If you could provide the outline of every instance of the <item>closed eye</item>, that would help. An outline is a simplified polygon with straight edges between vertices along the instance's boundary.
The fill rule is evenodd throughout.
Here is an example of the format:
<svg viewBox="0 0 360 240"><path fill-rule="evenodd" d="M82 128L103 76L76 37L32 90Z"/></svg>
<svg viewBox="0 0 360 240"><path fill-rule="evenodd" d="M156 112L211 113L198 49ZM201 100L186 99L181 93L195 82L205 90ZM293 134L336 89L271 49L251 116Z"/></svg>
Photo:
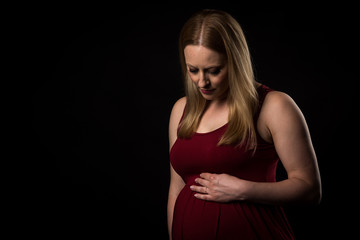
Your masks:
<svg viewBox="0 0 360 240"><path fill-rule="evenodd" d="M204 69L204 72L212 75L215 76L219 74L221 72L222 66L217 67L213 66L215 67L211 67ZM199 71L199 69L192 66L189 66L188 64L188 71L193 74L197 74Z"/></svg>
<svg viewBox="0 0 360 240"><path fill-rule="evenodd" d="M220 73L221 69L219 68L215 68L217 69L214 69L208 72L212 75L216 75Z"/></svg>
<svg viewBox="0 0 360 240"><path fill-rule="evenodd" d="M189 68L189 72L193 73L197 73L198 71L198 69Z"/></svg>

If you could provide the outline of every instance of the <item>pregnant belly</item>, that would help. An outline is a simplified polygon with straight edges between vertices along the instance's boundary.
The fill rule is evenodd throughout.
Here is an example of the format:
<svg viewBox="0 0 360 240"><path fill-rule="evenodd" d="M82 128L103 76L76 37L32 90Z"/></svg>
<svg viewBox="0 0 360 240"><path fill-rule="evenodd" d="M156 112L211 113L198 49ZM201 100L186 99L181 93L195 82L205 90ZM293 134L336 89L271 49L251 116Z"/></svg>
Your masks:
<svg viewBox="0 0 360 240"><path fill-rule="evenodd" d="M229 203L220 203L201 200L194 197L194 192L190 190L190 186L194 183L187 183L180 193L175 204L173 222L173 239L224 239L248 239L293 239L291 230L281 208L274 206L260 205L238 201Z"/></svg>

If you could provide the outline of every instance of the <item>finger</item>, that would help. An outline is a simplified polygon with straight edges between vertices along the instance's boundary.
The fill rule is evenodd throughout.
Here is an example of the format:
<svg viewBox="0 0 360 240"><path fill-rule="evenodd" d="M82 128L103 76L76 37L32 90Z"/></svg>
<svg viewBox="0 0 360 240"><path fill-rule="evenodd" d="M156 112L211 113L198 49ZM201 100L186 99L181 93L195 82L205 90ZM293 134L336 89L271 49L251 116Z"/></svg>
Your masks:
<svg viewBox="0 0 360 240"><path fill-rule="evenodd" d="M214 179L215 176L213 176L217 174L206 173L202 173L201 172L200 177L207 180L211 180Z"/></svg>
<svg viewBox="0 0 360 240"><path fill-rule="evenodd" d="M193 185L189 187L191 188L190 189L195 192L206 194L208 193L208 188L206 187Z"/></svg>
<svg viewBox="0 0 360 240"><path fill-rule="evenodd" d="M200 174L200 177L209 181L209 182L213 182L214 183L218 181L218 174L205 173L201 173L203 174Z"/></svg>
<svg viewBox="0 0 360 240"><path fill-rule="evenodd" d="M209 187L209 183L211 183L207 180L202 178L197 178L196 177L195 182L203 186L208 187Z"/></svg>
<svg viewBox="0 0 360 240"><path fill-rule="evenodd" d="M207 194L203 194L197 193L193 195L195 196L193 197L197 197L195 198L203 200L211 201L213 200L211 196Z"/></svg>

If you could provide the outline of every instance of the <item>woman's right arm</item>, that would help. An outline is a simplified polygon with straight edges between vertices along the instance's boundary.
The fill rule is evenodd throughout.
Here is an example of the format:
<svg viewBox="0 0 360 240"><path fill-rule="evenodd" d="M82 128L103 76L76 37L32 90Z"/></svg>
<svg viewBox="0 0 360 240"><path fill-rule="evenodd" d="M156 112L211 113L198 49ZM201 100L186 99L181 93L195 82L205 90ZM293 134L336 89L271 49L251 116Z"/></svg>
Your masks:
<svg viewBox="0 0 360 240"><path fill-rule="evenodd" d="M170 182L168 198L167 214L168 222L169 239L172 239L172 226L174 206L178 195L182 189L185 185L183 179L176 172L170 163ZM177 138L177 131L180 120L186 103L186 99L187 98L183 97L176 102L173 107L170 118L169 125L169 149L171 149Z"/></svg>

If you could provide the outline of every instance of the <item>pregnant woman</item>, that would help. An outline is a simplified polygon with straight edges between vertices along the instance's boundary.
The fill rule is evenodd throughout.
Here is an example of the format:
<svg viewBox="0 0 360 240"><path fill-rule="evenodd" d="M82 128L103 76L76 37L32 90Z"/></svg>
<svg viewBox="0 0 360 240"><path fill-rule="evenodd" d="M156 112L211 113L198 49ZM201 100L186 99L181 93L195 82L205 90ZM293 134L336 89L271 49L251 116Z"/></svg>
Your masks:
<svg viewBox="0 0 360 240"><path fill-rule="evenodd" d="M179 44L180 58L185 79L185 88L186 96L178 100L174 105L171 113L169 125L170 160L171 177L168 201L168 225L170 239L222 239L294 239L294 235L281 206L285 204L302 203L318 203L321 198L321 182L317 161L306 122L300 110L295 103L287 94L273 90L255 81L249 52L245 38L239 23L228 13L216 10L202 10L191 17L185 24L180 34ZM287 180L276 182L276 168L279 160L288 174Z"/></svg>

